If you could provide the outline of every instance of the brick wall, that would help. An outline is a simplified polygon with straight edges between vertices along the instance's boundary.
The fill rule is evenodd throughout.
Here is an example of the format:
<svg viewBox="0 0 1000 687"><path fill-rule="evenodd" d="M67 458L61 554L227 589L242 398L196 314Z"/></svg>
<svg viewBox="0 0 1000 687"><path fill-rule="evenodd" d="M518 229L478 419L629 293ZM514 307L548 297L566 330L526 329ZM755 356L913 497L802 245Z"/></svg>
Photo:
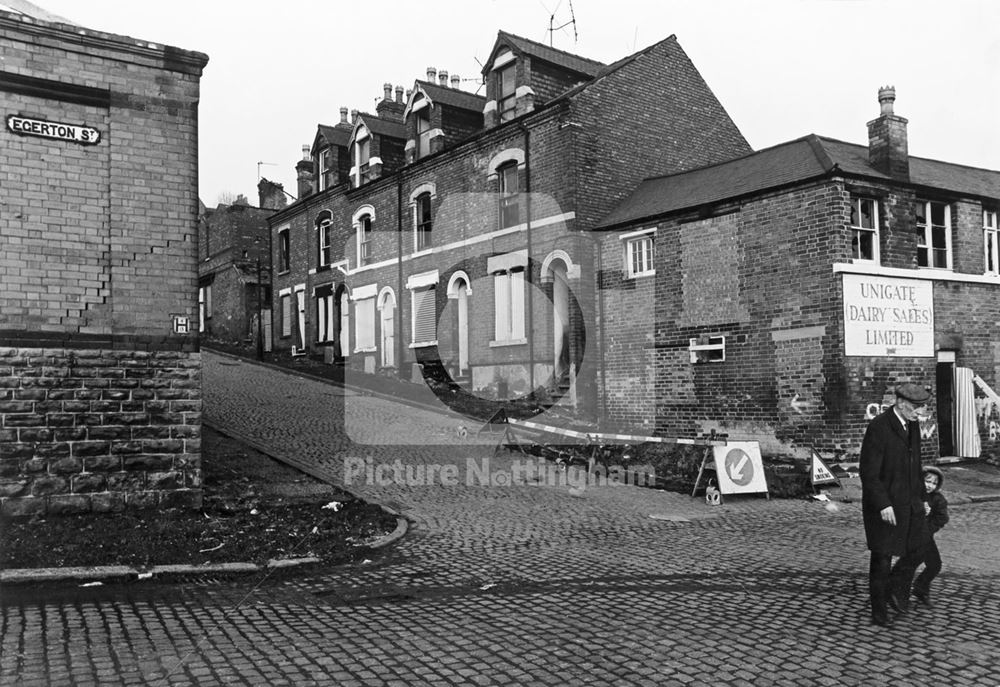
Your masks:
<svg viewBox="0 0 1000 687"><path fill-rule="evenodd" d="M0 100L5 111L36 119L91 126L102 134L97 146L1 132L0 167L15 172L4 186L0 303L0 403L0 459L3 463L2 510L7 513L73 512L135 506L195 505L199 499L200 382L197 331L197 106L204 55L65 25L51 24L0 11L0 41L5 45ZM189 319L188 332L173 330L177 317Z"/></svg>

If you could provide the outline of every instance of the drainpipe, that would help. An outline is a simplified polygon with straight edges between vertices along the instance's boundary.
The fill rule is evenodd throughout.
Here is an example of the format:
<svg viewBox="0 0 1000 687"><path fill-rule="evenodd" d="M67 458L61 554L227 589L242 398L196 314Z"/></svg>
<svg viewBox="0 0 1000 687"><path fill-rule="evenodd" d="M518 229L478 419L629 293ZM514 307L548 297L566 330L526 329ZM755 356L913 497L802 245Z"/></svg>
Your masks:
<svg viewBox="0 0 1000 687"><path fill-rule="evenodd" d="M402 256L403 236L403 225L402 176L400 173L397 183L397 296L395 305L394 318L395 323L394 342L396 353L397 379L403 380L403 339L402 334L404 330L402 325L403 275Z"/></svg>
<svg viewBox="0 0 1000 687"><path fill-rule="evenodd" d="M528 296L526 329L528 344L529 383L529 388L533 394L535 389L534 360L533 297L532 291L533 277L531 219L531 198L530 155L530 131L523 120L520 125L524 138L524 168L526 205L526 248L528 259L526 267L526 291Z"/></svg>

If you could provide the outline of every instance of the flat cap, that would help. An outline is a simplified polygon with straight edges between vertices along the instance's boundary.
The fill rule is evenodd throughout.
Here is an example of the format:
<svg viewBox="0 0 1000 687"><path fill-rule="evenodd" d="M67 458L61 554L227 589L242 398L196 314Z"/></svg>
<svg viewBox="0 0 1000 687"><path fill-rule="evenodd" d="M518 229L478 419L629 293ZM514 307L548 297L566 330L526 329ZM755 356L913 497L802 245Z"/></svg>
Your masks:
<svg viewBox="0 0 1000 687"><path fill-rule="evenodd" d="M897 386L895 392L896 396L911 402L919 404L926 403L930 397L930 393L924 387L911 383L905 383Z"/></svg>

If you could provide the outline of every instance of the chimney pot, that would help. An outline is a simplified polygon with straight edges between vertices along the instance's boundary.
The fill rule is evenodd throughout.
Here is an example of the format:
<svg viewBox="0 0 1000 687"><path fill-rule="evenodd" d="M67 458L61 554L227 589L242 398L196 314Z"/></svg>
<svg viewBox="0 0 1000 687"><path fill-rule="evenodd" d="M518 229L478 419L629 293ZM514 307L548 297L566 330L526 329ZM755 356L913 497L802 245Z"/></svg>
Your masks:
<svg viewBox="0 0 1000 687"><path fill-rule="evenodd" d="M311 159L311 153L310 155L311 146L307 144L302 144L302 159L307 160Z"/></svg>
<svg viewBox="0 0 1000 687"><path fill-rule="evenodd" d="M444 87L448 86L448 70L441 70L438 74L439 82L440 86Z"/></svg>
<svg viewBox="0 0 1000 687"><path fill-rule="evenodd" d="M384 91L384 95L383 100L387 100L392 101L392 84L387 82L383 84Z"/></svg>
<svg viewBox="0 0 1000 687"><path fill-rule="evenodd" d="M340 107L340 122L344 124L348 123L348 107Z"/></svg>
<svg viewBox="0 0 1000 687"><path fill-rule="evenodd" d="M881 108L881 114L885 115L888 114L893 114L893 105L895 98L895 89L891 86L886 86L879 89L878 98Z"/></svg>
<svg viewBox="0 0 1000 687"><path fill-rule="evenodd" d="M428 67L426 71L427 81L434 83L436 79L436 75L437 73L436 68L432 67Z"/></svg>
<svg viewBox="0 0 1000 687"><path fill-rule="evenodd" d="M412 89L407 89L405 92L405 96L408 101L412 93Z"/></svg>
<svg viewBox="0 0 1000 687"><path fill-rule="evenodd" d="M459 74L452 74L450 78L451 88L455 89L459 89L461 81Z"/></svg>
<svg viewBox="0 0 1000 687"><path fill-rule="evenodd" d="M357 122L358 116L358 110L356 109L352 109L351 112L351 122L352 124Z"/></svg>
<svg viewBox="0 0 1000 687"><path fill-rule="evenodd" d="M395 88L395 99L397 103L403 103L403 92L404 90L402 86L398 85Z"/></svg>

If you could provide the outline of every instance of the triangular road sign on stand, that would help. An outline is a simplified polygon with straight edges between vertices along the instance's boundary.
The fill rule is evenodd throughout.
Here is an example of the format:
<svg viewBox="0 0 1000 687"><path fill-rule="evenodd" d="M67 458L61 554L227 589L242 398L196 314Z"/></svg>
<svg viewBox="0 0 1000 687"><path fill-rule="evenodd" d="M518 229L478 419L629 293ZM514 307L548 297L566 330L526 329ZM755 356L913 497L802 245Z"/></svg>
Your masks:
<svg viewBox="0 0 1000 687"><path fill-rule="evenodd" d="M835 476L830 468L814 448L810 448L811 456L810 477L812 486L834 483L840 485L839 479Z"/></svg>

